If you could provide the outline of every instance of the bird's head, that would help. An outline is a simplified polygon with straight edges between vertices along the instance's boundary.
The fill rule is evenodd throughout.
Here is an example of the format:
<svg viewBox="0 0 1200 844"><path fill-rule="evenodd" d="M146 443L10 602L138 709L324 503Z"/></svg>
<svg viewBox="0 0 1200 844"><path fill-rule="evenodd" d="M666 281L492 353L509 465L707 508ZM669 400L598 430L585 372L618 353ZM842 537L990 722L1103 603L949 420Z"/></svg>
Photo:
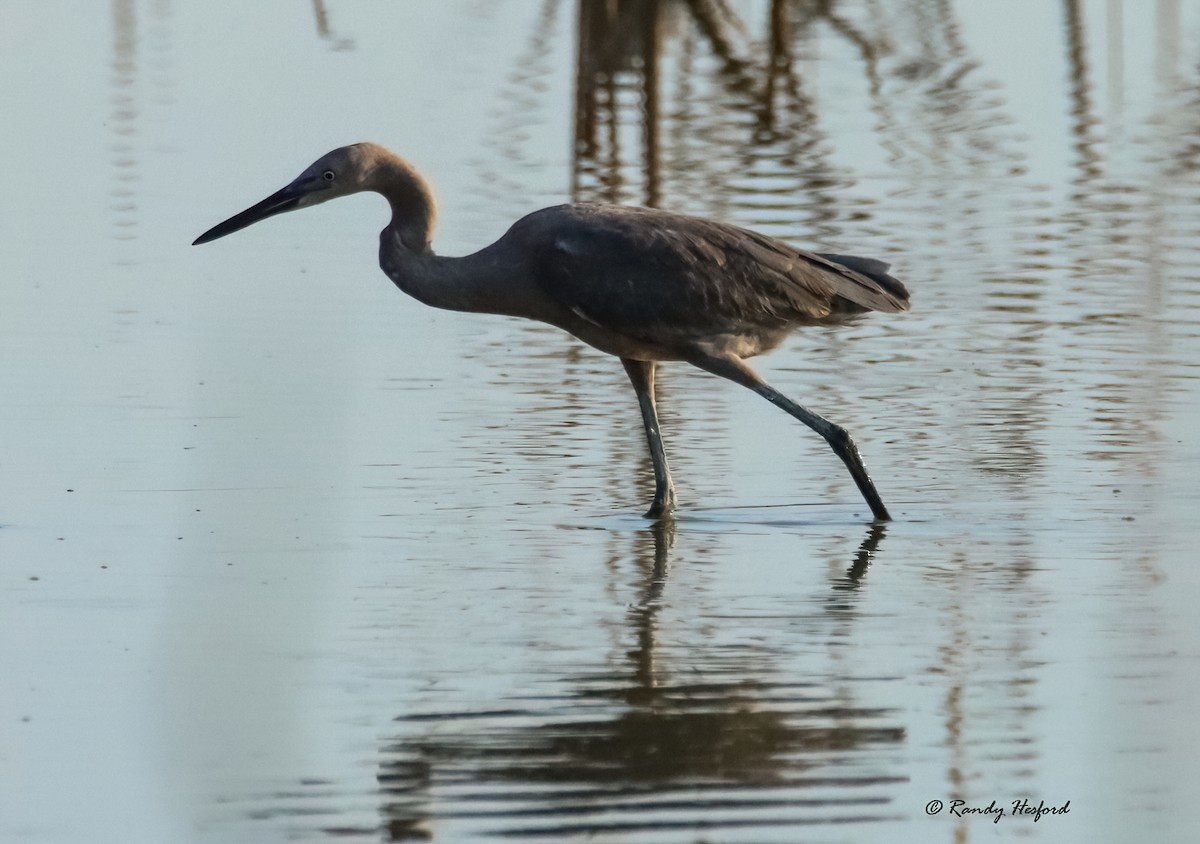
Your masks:
<svg viewBox="0 0 1200 844"><path fill-rule="evenodd" d="M372 180L377 163L383 157L391 154L373 144L364 143L338 148L319 158L288 185L254 205L208 230L194 241L193 245L203 244L237 231L269 217L285 212L318 204L342 196L373 189Z"/></svg>

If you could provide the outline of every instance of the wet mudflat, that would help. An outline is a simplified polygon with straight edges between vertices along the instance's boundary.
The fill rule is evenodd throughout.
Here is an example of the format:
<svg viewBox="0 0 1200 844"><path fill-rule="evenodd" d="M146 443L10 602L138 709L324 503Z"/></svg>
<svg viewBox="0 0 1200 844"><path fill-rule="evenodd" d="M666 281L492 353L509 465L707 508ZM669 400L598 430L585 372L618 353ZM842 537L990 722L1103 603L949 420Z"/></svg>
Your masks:
<svg viewBox="0 0 1200 844"><path fill-rule="evenodd" d="M545 3L239 5L117 2L60 15L45 7L0 12L0 106L10 121L0 300L0 840L47 842L410 840L775 841L1194 840L1200 573L1195 563L1200 372L1200 7L1188 2L840 3ZM841 465L815 435L748 391L678 365L661 373L662 422L683 506L673 524L640 519L653 485L635 401L620 365L547 326L430 310L396 292L374 263L386 206L366 196L286 216L198 249L188 245L198 233L284 184L321 152L359 139L381 142L411 158L436 185L443 209L436 250L461 255L496 239L523 212L575 198L640 203L716 216L809 246L886 258L913 291L913 312L801 333L756 366L779 388L852 430L896 521L876 526Z"/></svg>

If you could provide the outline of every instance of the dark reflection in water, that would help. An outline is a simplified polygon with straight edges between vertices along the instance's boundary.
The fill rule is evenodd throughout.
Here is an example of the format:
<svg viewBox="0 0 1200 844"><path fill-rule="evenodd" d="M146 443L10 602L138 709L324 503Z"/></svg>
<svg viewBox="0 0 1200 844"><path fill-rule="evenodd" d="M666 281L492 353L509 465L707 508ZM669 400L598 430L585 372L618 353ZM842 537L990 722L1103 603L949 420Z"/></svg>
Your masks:
<svg viewBox="0 0 1200 844"><path fill-rule="evenodd" d="M331 48L336 51L350 50L354 48L354 39L338 35L331 26L330 19L324 0L313 0L313 8L319 37L330 44Z"/></svg>
<svg viewBox="0 0 1200 844"><path fill-rule="evenodd" d="M384 748L379 780L386 828L395 835L420 836L429 817L469 820L492 834L526 838L662 829L706 829L866 822L896 817L889 787L906 779L900 772L885 773L877 754L881 746L902 744L906 735L893 710L865 707L854 700L852 677L785 678L786 672L773 667L770 648L735 664L705 661L703 643L697 643L690 665L674 665L660 655L657 615L667 599L675 526L661 522L635 535L631 552L639 574L639 600L627 611L625 640L632 645L609 671L562 678L561 685L574 690L561 698L516 701L481 712L409 712L395 719L405 726L404 736ZM883 528L872 526L842 574L832 579L825 611L840 636L854 616L850 594L862 587L868 566L884 536ZM690 682L684 678L699 670L705 678Z"/></svg>
<svg viewBox="0 0 1200 844"><path fill-rule="evenodd" d="M1065 19L1064 31L1067 41L1067 55L1070 74L1071 129L1075 139L1076 168L1079 172L1077 183L1085 183L1102 175L1101 158L1097 151L1093 131L1098 122L1092 103L1092 90L1087 52L1087 39L1079 0L1063 0Z"/></svg>
<svg viewBox="0 0 1200 844"><path fill-rule="evenodd" d="M828 161L829 146L813 101L796 66L795 49L819 22L837 22L837 29L872 54L874 48L849 24L833 15L829 5L773 1L762 38L753 39L747 26L726 4L689 0L581 0L578 38L572 197L719 213L722 206L742 208L746 221L795 233L798 220L807 222L807 231L819 232L833 216L829 190L845 180Z"/></svg>

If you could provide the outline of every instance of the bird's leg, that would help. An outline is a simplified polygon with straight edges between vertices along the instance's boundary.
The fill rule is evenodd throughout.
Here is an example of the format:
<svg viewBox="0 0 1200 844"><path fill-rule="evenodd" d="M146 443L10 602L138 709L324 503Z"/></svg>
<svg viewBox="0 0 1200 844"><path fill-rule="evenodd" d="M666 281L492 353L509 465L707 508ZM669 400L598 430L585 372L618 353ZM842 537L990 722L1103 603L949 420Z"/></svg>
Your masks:
<svg viewBox="0 0 1200 844"><path fill-rule="evenodd" d="M656 488L652 505L644 516L655 519L669 516L675 507L675 492L658 423L654 390L656 364L652 361L644 361L621 358L622 362L636 392L644 425L654 472Z"/></svg>
<svg viewBox="0 0 1200 844"><path fill-rule="evenodd" d="M823 437L838 457L843 461L877 521L887 521L891 518L868 473L854 441L846 430L781 394L767 383L742 360L733 356L718 356L699 351L688 359L690 363L711 373L726 378L751 389L805 424Z"/></svg>

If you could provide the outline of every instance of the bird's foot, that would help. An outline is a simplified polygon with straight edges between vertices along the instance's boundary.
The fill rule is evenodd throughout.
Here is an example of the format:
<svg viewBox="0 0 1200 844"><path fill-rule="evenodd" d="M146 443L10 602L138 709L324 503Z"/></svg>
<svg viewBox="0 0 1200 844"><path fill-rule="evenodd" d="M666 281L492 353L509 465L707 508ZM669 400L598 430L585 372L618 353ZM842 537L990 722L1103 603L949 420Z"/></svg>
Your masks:
<svg viewBox="0 0 1200 844"><path fill-rule="evenodd" d="M644 515L645 518L656 520L672 518L676 507L674 491L673 489L663 494L656 494L656 495L650 507Z"/></svg>

